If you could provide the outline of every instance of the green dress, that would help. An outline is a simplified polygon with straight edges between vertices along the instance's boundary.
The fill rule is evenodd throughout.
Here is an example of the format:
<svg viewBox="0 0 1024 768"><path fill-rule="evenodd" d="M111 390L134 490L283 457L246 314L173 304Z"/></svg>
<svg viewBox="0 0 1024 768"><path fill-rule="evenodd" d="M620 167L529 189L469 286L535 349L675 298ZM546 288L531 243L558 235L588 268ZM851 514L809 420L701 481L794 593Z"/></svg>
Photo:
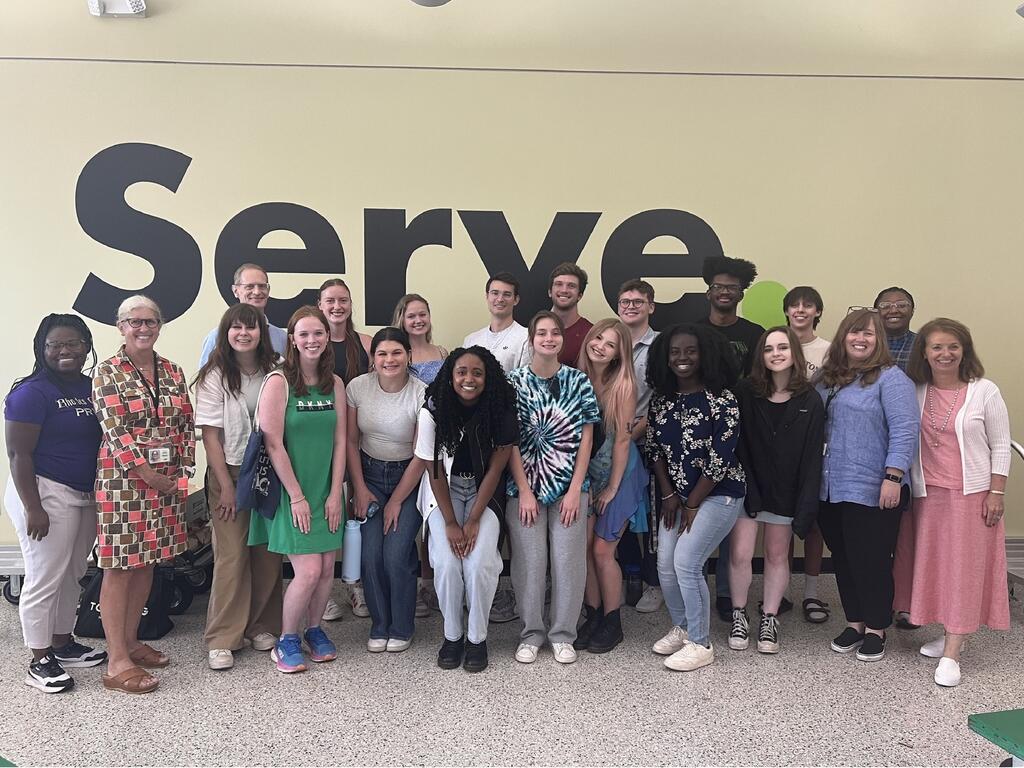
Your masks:
<svg viewBox="0 0 1024 768"><path fill-rule="evenodd" d="M333 390L325 395L313 387L305 396L297 396L290 386L285 416L284 441L293 470L311 511L310 532L304 535L293 523L291 512L291 498L284 488L278 509L272 521L254 513L250 518L249 545L267 544L269 551L282 554L316 554L341 549L345 516L343 508L339 527L335 533L330 533L324 513L326 500L331 488L331 471L335 430L337 421Z"/></svg>

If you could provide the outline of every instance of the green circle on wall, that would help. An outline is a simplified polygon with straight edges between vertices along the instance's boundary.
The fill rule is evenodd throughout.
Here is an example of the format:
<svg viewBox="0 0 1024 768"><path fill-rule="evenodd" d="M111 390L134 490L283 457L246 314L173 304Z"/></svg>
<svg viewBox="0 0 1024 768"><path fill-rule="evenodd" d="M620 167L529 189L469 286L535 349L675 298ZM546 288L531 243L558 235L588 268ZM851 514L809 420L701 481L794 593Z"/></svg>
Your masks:
<svg viewBox="0 0 1024 768"><path fill-rule="evenodd" d="M746 291L740 307L743 317L766 328L779 325L785 325L785 314L782 308L783 299L788 289L780 283L773 281L761 281L754 284Z"/></svg>

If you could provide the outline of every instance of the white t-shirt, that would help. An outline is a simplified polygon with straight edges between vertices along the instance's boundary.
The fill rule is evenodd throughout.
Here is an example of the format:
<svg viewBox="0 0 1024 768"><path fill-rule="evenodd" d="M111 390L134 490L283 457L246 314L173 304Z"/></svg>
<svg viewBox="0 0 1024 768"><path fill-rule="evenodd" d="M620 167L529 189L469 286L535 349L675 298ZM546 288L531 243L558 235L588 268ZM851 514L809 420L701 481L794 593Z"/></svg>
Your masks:
<svg viewBox="0 0 1024 768"><path fill-rule="evenodd" d="M494 334L489 326L468 335L463 342L464 347L477 345L489 349L507 374L517 368L529 363L530 359L527 328L514 321L511 326Z"/></svg>
<svg viewBox="0 0 1024 768"><path fill-rule="evenodd" d="M424 403L426 385L411 375L405 387L397 393L388 393L380 388L377 373L371 372L352 379L346 388L347 404L358 409L358 425L360 432L360 449L373 458L383 461L399 461L411 458L413 454L413 441L419 412Z"/></svg>
<svg viewBox="0 0 1024 768"><path fill-rule="evenodd" d="M826 339L817 336L813 341L801 345L803 354L806 360L808 380L812 378L822 366L825 357L830 347L830 342Z"/></svg>

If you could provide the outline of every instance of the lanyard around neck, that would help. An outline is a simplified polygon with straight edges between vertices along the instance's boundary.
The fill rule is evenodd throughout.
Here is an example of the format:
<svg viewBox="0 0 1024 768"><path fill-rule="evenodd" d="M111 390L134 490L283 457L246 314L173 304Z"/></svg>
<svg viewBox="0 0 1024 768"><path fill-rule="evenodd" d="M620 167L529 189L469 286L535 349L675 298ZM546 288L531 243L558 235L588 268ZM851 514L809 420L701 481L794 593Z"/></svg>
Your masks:
<svg viewBox="0 0 1024 768"><path fill-rule="evenodd" d="M138 374L143 386L150 397L156 417L159 421L161 420L160 405L160 378L158 365L159 359L154 350L153 355L153 361L154 381L152 386L142 372L135 364L130 357L125 354L134 371Z"/></svg>

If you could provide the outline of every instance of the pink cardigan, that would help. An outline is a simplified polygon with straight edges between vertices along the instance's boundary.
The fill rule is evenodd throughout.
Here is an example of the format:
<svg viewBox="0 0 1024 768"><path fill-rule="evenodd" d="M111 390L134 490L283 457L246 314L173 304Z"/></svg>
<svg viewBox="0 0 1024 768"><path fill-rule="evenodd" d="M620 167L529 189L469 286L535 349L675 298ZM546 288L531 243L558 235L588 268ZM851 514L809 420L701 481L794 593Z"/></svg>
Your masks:
<svg viewBox="0 0 1024 768"><path fill-rule="evenodd" d="M1010 464L1010 426L1007 408L996 385L988 379L973 379L968 385L964 402L955 420L955 430L961 454L964 495L990 490L991 474L1008 476ZM926 493L919 445L911 469L912 492L915 497L925 497ZM923 413L926 402L927 385L920 383L917 387L917 397Z"/></svg>

